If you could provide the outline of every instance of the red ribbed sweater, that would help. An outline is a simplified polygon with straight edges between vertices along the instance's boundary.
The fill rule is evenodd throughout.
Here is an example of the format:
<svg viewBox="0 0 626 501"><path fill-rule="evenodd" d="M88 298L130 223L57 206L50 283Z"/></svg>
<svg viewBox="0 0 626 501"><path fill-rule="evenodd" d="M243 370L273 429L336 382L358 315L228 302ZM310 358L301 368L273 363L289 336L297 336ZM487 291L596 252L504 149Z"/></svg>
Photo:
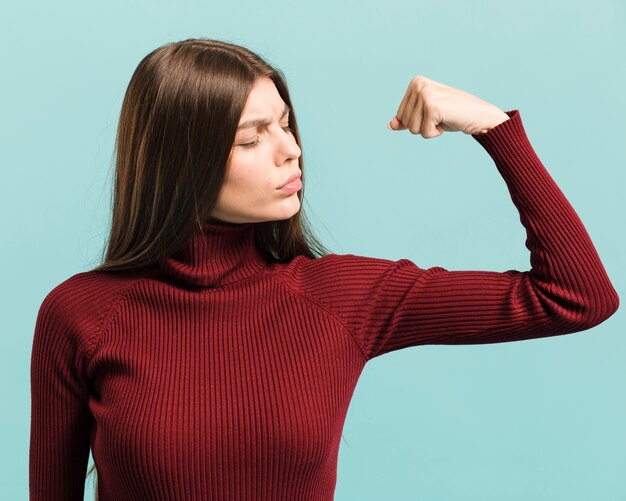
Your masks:
<svg viewBox="0 0 626 501"><path fill-rule="evenodd" d="M530 271L449 271L441 267L422 269L406 258L397 261L347 254L331 254L314 260L300 255L287 264L267 264L252 241L254 224L209 223L176 253L150 273L82 271L56 286L43 300L36 321L31 364L30 500L70 501L82 499L90 446L97 467L101 501L162 500L333 500L338 452L343 424L360 373L370 359L401 348L425 344L464 344L504 342L559 335L589 329L611 316L620 302L584 226L535 153L527 137L518 110L506 112L510 118L484 134L471 136L488 152L505 181L526 231L531 264Z"/></svg>

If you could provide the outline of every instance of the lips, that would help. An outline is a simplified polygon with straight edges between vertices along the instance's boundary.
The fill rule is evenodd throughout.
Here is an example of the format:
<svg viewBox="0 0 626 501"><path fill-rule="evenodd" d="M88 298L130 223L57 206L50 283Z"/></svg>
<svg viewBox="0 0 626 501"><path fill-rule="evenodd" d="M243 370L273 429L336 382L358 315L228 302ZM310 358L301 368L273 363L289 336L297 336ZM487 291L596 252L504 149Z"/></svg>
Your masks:
<svg viewBox="0 0 626 501"><path fill-rule="evenodd" d="M277 189L283 188L286 185L296 180L296 179L300 179L301 175L301 173L299 172L291 176L280 186Z"/></svg>

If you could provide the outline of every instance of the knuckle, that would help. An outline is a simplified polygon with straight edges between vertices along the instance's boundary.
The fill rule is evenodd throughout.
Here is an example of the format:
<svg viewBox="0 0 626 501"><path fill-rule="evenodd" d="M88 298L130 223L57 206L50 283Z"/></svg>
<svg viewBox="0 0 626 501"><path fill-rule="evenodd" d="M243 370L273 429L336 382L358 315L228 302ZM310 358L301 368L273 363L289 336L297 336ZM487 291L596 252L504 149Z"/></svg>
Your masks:
<svg viewBox="0 0 626 501"><path fill-rule="evenodd" d="M412 78L410 84L412 87L419 91L420 89L424 87L426 78L420 75L417 75Z"/></svg>
<svg viewBox="0 0 626 501"><path fill-rule="evenodd" d="M421 97L426 100L425 103L429 101L433 98L434 92L430 87L424 87L421 93Z"/></svg>
<svg viewBox="0 0 626 501"><path fill-rule="evenodd" d="M422 87L430 85L433 81L430 79L422 75L417 75L412 78L412 82Z"/></svg>
<svg viewBox="0 0 626 501"><path fill-rule="evenodd" d="M431 115L434 110L434 104L426 98L424 99L422 111L424 115Z"/></svg>

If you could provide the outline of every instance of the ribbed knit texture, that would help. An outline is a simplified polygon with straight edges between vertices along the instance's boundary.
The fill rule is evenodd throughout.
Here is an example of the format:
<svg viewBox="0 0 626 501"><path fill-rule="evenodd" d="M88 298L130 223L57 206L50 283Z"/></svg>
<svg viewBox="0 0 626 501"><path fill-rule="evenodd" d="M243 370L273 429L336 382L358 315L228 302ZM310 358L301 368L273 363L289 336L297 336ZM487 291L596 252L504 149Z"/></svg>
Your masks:
<svg viewBox="0 0 626 501"><path fill-rule="evenodd" d="M525 133L518 109L507 112L509 119L482 135L471 136L488 152L505 182L527 233L531 271L449 271L438 266L423 270L407 258L396 261L348 254L331 254L314 260L300 255L287 264L267 264L253 243L254 224L205 223L203 230L160 266L145 272L83 272L72 276L53 289L42 302L36 322L31 365L30 500L81 501L90 446L98 471L101 501L162 500L332 500L336 483L336 468L342 428L354 388L366 362L387 352L423 344L493 343L559 335L588 329L608 318L618 308L618 299L583 224L537 157Z"/></svg>

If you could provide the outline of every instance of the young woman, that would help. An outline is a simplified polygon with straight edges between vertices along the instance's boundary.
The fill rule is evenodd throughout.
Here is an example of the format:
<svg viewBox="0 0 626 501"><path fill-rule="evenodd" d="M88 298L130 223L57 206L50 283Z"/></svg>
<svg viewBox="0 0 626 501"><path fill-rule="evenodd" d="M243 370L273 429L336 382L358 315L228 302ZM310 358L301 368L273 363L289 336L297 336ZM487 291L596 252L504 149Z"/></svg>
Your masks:
<svg viewBox="0 0 626 501"><path fill-rule="evenodd" d="M389 128L432 138L451 130L467 133L487 151L505 182L525 228L532 262L530 271L449 271L441 267L423 269L406 258L395 261L357 255L329 253L310 233L301 208L305 175L296 117L283 74L246 48L217 40L191 39L159 47L144 58L134 72L123 101L116 144L117 159L111 232L103 263L92 270L76 274L55 287L42 302L36 324L31 363L32 412L30 454L30 500L82 500L90 447L97 467L99 500L332 500L334 494L339 443L348 406L362 368L372 358L407 347L425 344L469 344L505 342L566 334L589 329L614 314L619 300L584 226L535 153L525 133L518 109L505 112L474 96L419 75L411 80Z"/></svg>

